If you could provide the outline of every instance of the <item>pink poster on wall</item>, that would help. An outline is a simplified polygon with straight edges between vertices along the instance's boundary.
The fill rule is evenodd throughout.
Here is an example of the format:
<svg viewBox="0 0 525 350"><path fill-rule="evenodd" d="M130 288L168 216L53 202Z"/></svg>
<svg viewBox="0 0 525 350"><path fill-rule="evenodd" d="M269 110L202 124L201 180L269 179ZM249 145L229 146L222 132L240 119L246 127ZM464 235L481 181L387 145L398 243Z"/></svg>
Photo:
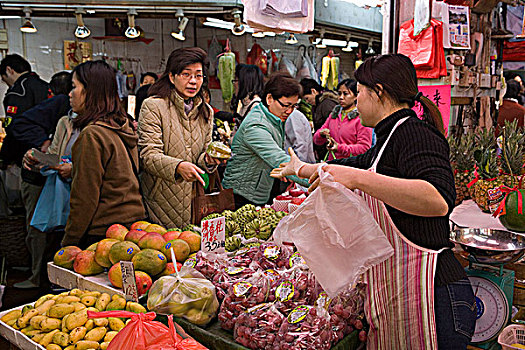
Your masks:
<svg viewBox="0 0 525 350"><path fill-rule="evenodd" d="M451 93L451 85L431 85L429 86L419 86L419 91L425 96L435 103L439 109L441 113L445 130L448 134L449 123L450 117ZM414 109L419 117L423 114L423 110L421 105L417 101L416 104L413 109Z"/></svg>

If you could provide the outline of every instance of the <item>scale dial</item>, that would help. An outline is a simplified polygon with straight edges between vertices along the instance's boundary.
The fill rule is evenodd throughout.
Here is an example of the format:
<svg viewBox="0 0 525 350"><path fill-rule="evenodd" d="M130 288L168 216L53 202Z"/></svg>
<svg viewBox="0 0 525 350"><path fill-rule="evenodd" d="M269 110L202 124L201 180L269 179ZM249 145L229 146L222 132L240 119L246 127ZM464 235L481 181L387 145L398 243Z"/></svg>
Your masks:
<svg viewBox="0 0 525 350"><path fill-rule="evenodd" d="M477 309L477 317L475 331L471 341L477 343L488 341L497 336L507 323L509 312L508 304L505 296L501 288L493 282L485 278L476 276L468 276L475 294Z"/></svg>

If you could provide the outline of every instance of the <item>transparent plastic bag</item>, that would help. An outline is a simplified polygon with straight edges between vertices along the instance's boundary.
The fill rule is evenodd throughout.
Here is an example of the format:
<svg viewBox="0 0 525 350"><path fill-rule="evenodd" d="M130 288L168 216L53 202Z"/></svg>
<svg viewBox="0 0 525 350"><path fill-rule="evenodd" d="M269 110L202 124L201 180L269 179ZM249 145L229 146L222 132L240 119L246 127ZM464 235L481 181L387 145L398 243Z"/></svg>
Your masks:
<svg viewBox="0 0 525 350"><path fill-rule="evenodd" d="M270 288L271 281L266 274L261 271L259 271L249 278L244 280L233 283L230 287L222 303L218 317L221 327L228 330L232 330L236 324L237 317L249 309L259 304L264 303L267 299Z"/></svg>
<svg viewBox="0 0 525 350"><path fill-rule="evenodd" d="M323 171L320 166L320 186L303 203L296 211L281 220L274 233L274 240L291 240L295 245L321 285L330 297L334 297L346 287L354 284L360 275L371 267L385 260L393 254L393 249L385 235L373 217L371 211L363 198L339 183L335 182L330 174Z"/></svg>
<svg viewBox="0 0 525 350"><path fill-rule="evenodd" d="M265 303L254 306L240 315L237 319L234 330L234 337L235 341L250 349L262 349L267 350L274 349L273 344L277 333L285 317L272 303Z"/></svg>
<svg viewBox="0 0 525 350"><path fill-rule="evenodd" d="M283 322L278 332L273 345L275 349L314 349L319 350L330 349L333 341L329 317L325 309L319 309L309 305L301 305L292 310Z"/></svg>
<svg viewBox="0 0 525 350"><path fill-rule="evenodd" d="M196 270L187 266L183 266L179 273L174 275L164 276L155 281L148 293L148 298L147 303L148 309L163 314L171 314L175 316L184 318L193 323L199 325L207 325L217 314L219 304L215 292L215 286Z"/></svg>

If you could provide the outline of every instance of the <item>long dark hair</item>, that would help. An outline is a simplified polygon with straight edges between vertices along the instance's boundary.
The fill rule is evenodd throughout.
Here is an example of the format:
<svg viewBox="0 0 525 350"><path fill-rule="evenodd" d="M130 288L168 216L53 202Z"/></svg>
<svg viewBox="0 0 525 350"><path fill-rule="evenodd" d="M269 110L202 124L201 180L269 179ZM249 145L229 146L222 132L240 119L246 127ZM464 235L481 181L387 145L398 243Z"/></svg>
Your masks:
<svg viewBox="0 0 525 350"><path fill-rule="evenodd" d="M256 95L260 96L262 94L264 86L264 76L261 70L258 66L254 65L239 65L235 72L235 76L238 80L239 88L238 97L237 95L238 100L242 100L248 96L251 100Z"/></svg>
<svg viewBox="0 0 525 350"><path fill-rule="evenodd" d="M414 105L417 97L423 108L423 116L425 121L438 129L443 134L445 134L442 117L438 107L430 100L426 97L419 94L416 71L413 64L407 56L400 54L388 54L371 57L364 61L356 71L354 75L359 84L364 85L378 93L380 84L383 89L392 99L396 103L407 103L411 109Z"/></svg>
<svg viewBox="0 0 525 350"><path fill-rule="evenodd" d="M188 48L182 48L172 51L168 58L165 71L157 81L152 85L148 91L148 96L153 96L161 98L169 98L175 88L174 84L170 81L169 76L170 72L173 75L179 74L188 66L195 63L201 63L203 71L204 79L203 84L207 83L207 73L209 66L209 62L207 54L203 49L196 47L192 47ZM206 121L210 119L210 112L205 101L202 90L200 88L197 96L201 98L202 102L199 108L199 114L203 116Z"/></svg>
<svg viewBox="0 0 525 350"><path fill-rule="evenodd" d="M124 110L119 98L115 70L104 61L99 60L97 61L89 61L81 64L74 68L72 74L83 86L85 93L84 111L74 119L73 123L76 128L82 129L92 122L103 121L116 126L121 126L125 123L127 119L131 119Z"/></svg>
<svg viewBox="0 0 525 350"><path fill-rule="evenodd" d="M284 96L284 97L301 96L302 88L300 84L289 73L283 72L277 72L272 74L266 83L264 87L262 99L263 104L268 107L266 99L267 96L270 95L276 100L277 100Z"/></svg>

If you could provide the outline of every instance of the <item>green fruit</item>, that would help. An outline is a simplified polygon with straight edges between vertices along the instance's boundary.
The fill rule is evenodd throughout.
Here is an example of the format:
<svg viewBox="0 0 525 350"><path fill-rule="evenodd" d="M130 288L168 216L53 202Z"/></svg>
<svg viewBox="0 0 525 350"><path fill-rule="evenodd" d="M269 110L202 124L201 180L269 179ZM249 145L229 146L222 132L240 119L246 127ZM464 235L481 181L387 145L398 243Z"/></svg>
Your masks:
<svg viewBox="0 0 525 350"><path fill-rule="evenodd" d="M110 249L109 254L109 258L112 264L115 264L121 261L131 261L134 256L139 252L140 252L140 248L134 243L129 241L122 241L114 244Z"/></svg>
<svg viewBox="0 0 525 350"><path fill-rule="evenodd" d="M241 244L241 239L237 236L233 236L231 237L227 237L225 241L225 247L226 251L231 252L236 250L239 249L239 248Z"/></svg>
<svg viewBox="0 0 525 350"><path fill-rule="evenodd" d="M146 272L148 275L153 276L157 275L165 269L167 262L166 256L161 252L157 250L151 249L143 249L132 258L132 262L134 266L135 270Z"/></svg>
<svg viewBox="0 0 525 350"><path fill-rule="evenodd" d="M525 208L522 209L524 214L518 214L518 192L514 191L509 194L506 199L505 206L506 214L499 217L500 221L504 227L512 231L519 232L525 232ZM525 199L525 190L518 190L523 199ZM525 202L523 206L525 207Z"/></svg>

